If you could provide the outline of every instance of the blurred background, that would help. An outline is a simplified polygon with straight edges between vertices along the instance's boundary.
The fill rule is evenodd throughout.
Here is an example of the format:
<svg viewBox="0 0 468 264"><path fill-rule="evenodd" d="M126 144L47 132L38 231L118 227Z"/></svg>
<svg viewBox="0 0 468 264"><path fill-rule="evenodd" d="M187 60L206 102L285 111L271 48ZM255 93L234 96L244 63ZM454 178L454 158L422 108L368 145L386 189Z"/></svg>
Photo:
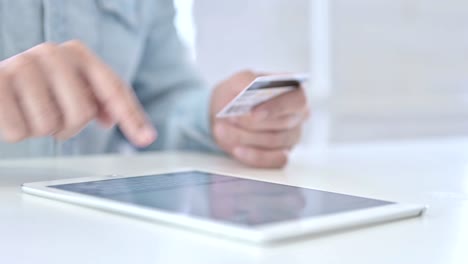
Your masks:
<svg viewBox="0 0 468 264"><path fill-rule="evenodd" d="M319 149L335 144L353 142L394 140L468 135L468 15L468 0L352 0L247 0L225 1L201 0L176 0L178 10L177 25L202 74L211 86L234 72L245 68L263 71L282 72L310 72L312 78L306 89L314 113L306 129L304 142L301 147Z"/></svg>

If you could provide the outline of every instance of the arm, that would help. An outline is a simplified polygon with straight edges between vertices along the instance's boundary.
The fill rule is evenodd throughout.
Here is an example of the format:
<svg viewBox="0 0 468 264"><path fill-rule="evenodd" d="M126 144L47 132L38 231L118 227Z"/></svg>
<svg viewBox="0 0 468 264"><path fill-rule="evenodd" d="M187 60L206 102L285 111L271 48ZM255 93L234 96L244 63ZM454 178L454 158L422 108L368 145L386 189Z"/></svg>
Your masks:
<svg viewBox="0 0 468 264"><path fill-rule="evenodd" d="M218 150L212 138L210 126L209 109L211 91L205 87L193 67L181 42L174 24L175 11L171 1L159 1L156 17L149 31L142 59L133 84L136 94L158 131L158 140L148 147L141 150L172 149L214 151Z"/></svg>
<svg viewBox="0 0 468 264"><path fill-rule="evenodd" d="M279 168L286 165L290 150L296 145L300 138L302 124L308 115L308 108L304 90L300 89L277 97L256 107L252 114L232 119L216 119L215 114L258 75L248 71L238 73L217 85L213 93L205 89L194 70L185 53L173 23L174 15L174 8L171 0L159 0L156 18L148 36L145 52L134 83L136 93L159 132L159 139L149 147L144 149L174 149L223 151L245 164L256 167L273 168Z"/></svg>

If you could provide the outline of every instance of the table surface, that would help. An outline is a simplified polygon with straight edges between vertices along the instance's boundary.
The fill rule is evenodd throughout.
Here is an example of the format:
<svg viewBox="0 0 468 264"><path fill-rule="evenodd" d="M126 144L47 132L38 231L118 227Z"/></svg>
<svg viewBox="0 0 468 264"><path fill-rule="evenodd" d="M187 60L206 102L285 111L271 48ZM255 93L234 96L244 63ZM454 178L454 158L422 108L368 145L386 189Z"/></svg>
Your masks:
<svg viewBox="0 0 468 264"><path fill-rule="evenodd" d="M296 154L288 167L282 170L257 170L245 167L227 158L193 153L151 153L134 156L97 156L51 159L7 160L0 161L0 263L204 263L334 263L468 263L468 138L347 145L332 148L317 155ZM129 175L146 174L177 169L181 167L190 167L239 174L249 178L396 201L427 204L431 207L423 217L304 239L274 246L261 247L222 239L163 225L148 222L24 194L20 189L21 183L73 177L114 174Z"/></svg>

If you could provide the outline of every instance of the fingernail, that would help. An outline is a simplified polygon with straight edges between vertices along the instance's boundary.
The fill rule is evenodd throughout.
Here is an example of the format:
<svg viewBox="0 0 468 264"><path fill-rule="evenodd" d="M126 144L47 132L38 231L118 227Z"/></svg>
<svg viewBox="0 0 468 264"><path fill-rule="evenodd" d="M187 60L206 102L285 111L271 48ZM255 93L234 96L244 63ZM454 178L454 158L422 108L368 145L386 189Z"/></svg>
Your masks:
<svg viewBox="0 0 468 264"><path fill-rule="evenodd" d="M263 120L267 118L269 114L269 112L265 110L262 110L254 113L254 118L257 120Z"/></svg>
<svg viewBox="0 0 468 264"><path fill-rule="evenodd" d="M143 141L148 144L152 143L156 138L157 136L157 132L154 127L148 126L144 126L146 127L143 127L140 135Z"/></svg>

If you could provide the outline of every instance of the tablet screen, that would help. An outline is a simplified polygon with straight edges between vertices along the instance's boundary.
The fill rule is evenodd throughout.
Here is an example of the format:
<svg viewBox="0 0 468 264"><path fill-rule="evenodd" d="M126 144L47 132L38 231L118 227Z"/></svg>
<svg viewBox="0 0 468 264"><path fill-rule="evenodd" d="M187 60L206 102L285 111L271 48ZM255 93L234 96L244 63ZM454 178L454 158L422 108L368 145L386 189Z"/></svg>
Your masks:
<svg viewBox="0 0 468 264"><path fill-rule="evenodd" d="M255 226L266 224L330 214L391 204L390 202L322 191L246 179L196 171L152 175L113 179L49 186L58 189L112 200L144 207L156 209L221 222L245 226Z"/></svg>

